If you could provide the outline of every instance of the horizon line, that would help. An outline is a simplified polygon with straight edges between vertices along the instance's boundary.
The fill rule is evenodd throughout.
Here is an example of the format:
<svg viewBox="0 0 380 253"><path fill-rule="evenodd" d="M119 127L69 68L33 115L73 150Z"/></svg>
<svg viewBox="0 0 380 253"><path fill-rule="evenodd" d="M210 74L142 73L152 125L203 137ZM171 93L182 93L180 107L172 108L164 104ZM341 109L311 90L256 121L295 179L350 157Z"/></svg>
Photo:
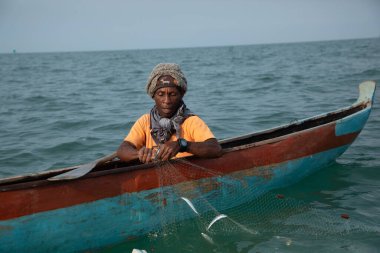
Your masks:
<svg viewBox="0 0 380 253"><path fill-rule="evenodd" d="M33 54L66 53L81 53L100 52L104 52L127 51L138 51L161 50L184 49L194 49L201 48L224 47L230 47L251 46L266 45L289 44L308 43L329 42L338 41L357 40L376 39L380 39L380 35L376 37L371 37L353 38L339 39L311 40L299 41L277 42L260 43L242 44L219 45L201 46L193 46L173 47L151 48L133 48L125 49L127 48L121 49L106 49L84 50L50 51L34 51L18 52L17 49L13 49L9 52L0 52L0 54Z"/></svg>

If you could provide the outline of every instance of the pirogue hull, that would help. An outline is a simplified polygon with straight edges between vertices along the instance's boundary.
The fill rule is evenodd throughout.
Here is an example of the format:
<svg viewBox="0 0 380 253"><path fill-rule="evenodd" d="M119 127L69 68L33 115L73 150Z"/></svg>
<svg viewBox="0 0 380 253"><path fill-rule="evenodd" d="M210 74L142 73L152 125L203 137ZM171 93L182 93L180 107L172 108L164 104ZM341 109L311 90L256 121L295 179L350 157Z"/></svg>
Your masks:
<svg viewBox="0 0 380 253"><path fill-rule="evenodd" d="M143 235L160 227L160 220L155 215L164 207L166 222L178 221L196 215L181 197L181 191L196 206L199 212L208 212L208 207L200 204L204 200L220 210L236 206L255 198L258 194L293 183L329 164L344 152L355 139L364 126L370 114L376 84L370 80L361 84L359 99L352 106L287 125L248 135L221 141L224 152L222 157L214 159L187 158L185 162L180 159L174 160L169 164L125 164L118 162L111 163L105 168L96 170L79 179L68 181L50 182L48 178L72 169L68 168L9 178L0 179L0 252L77 252L94 249L125 241L132 237ZM251 188L256 189L249 193L247 198L236 198L238 193ZM168 180L162 177L163 170L169 175L171 170L178 175ZM179 214L178 209L189 211Z"/></svg>

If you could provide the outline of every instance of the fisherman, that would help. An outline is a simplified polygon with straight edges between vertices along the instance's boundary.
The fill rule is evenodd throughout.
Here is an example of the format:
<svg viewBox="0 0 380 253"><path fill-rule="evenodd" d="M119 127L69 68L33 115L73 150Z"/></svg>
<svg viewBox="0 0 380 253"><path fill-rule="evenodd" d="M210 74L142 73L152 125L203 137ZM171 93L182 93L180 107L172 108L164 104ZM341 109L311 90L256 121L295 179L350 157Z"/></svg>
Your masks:
<svg viewBox="0 0 380 253"><path fill-rule="evenodd" d="M193 113L188 109L183 101L183 97L187 90L187 81L185 76L181 70L179 65L172 63L159 63L152 71L148 79L146 90L148 94L155 101L155 105L151 110L149 114L142 115L135 123L117 151L117 156L123 161L139 160L143 163L147 163L155 160L166 161L174 157L178 158L193 155L198 157L209 158L219 157L221 154L221 147L211 131L202 119Z"/></svg>

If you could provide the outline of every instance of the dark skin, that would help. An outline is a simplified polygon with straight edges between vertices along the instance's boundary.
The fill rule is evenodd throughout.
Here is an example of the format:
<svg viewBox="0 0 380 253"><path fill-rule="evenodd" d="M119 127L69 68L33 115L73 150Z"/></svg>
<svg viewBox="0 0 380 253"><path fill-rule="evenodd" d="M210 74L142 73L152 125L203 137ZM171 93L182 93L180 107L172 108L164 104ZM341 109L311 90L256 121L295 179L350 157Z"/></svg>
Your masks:
<svg viewBox="0 0 380 253"><path fill-rule="evenodd" d="M180 147L177 141L169 141L159 146L159 152L150 148L142 147L139 151L131 142L124 141L117 150L117 155L121 161L129 161L138 159L143 163L147 163L153 161L154 158L162 161L166 161L176 156L179 151ZM157 107L159 115L166 118L170 118L174 115L181 104L183 93L175 87L163 87L156 91L153 98ZM221 156L222 152L221 147L216 139L212 138L202 142L192 142L188 141L188 148L187 152L199 157L208 158L213 158Z"/></svg>

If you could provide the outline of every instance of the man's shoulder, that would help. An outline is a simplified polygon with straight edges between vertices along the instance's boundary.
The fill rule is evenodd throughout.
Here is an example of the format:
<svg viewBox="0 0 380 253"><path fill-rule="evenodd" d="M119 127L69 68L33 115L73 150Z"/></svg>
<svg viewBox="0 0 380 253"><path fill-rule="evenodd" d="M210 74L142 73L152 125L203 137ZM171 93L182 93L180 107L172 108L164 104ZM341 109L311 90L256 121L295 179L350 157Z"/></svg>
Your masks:
<svg viewBox="0 0 380 253"><path fill-rule="evenodd" d="M142 114L144 115L140 116L136 122L136 123L140 123L138 124L142 125L150 124L150 114Z"/></svg>
<svg viewBox="0 0 380 253"><path fill-rule="evenodd" d="M188 140L198 142L202 142L212 138L215 138L213 134L207 124L198 116L191 116L184 122L183 126L184 134L185 138L188 138Z"/></svg>
<svg viewBox="0 0 380 253"><path fill-rule="evenodd" d="M141 115L138 119L137 121L149 121L150 119L150 114L146 113L146 114Z"/></svg>
<svg viewBox="0 0 380 253"><path fill-rule="evenodd" d="M184 121L184 124L188 125L199 124L205 124L205 122L197 115L193 115L189 117Z"/></svg>

